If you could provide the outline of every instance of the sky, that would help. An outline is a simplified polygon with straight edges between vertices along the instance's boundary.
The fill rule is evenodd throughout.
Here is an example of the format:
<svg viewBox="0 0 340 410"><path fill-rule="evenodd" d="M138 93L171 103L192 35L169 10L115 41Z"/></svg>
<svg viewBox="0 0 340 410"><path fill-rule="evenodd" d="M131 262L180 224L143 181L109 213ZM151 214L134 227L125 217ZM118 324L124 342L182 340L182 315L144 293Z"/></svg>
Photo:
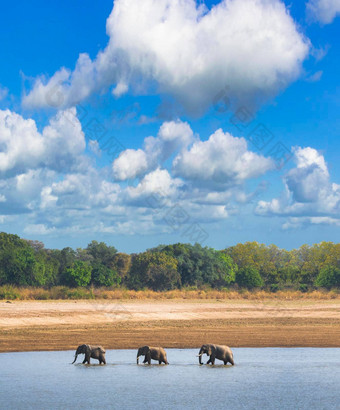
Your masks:
<svg viewBox="0 0 340 410"><path fill-rule="evenodd" d="M88 0L18 1L1 4L0 22L0 231L42 241L48 248L85 247L92 240L103 241L123 252L138 252L162 244L185 242L222 249L240 242L256 241L289 249L322 241L339 242L340 217L339 110L340 0L281 1L277 0L121 0L96 2Z"/></svg>

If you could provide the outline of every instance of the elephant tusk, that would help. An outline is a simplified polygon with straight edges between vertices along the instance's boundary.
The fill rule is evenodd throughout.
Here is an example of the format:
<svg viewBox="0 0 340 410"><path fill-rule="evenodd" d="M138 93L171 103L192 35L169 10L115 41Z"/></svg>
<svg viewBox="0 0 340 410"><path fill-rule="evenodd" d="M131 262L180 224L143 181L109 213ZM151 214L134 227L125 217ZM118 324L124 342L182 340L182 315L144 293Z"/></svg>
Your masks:
<svg viewBox="0 0 340 410"><path fill-rule="evenodd" d="M200 357L204 354L202 353L198 355L195 357Z"/></svg>

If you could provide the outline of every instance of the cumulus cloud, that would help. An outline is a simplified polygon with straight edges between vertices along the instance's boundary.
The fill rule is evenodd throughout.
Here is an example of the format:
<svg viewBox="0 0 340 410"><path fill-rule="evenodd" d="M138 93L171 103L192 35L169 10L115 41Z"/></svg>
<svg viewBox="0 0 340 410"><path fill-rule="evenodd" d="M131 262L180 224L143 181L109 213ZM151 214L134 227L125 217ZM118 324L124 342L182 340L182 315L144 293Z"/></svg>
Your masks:
<svg viewBox="0 0 340 410"><path fill-rule="evenodd" d="M166 200L170 203L169 201L178 199L178 188L183 185L183 181L177 178L172 178L167 170L158 168L145 176L136 187L127 187L125 194L128 202L131 204L148 207L152 206L152 195L155 194L161 198Z"/></svg>
<svg viewBox="0 0 340 410"><path fill-rule="evenodd" d="M34 120L24 118L20 115L9 110L0 111L0 188L1 196L5 199L0 205L0 213L5 214L29 214L41 208L41 192L47 193L49 184L56 180L60 180L67 172L85 172L90 160L84 156L85 140L81 125L76 116L75 108L58 112L56 116L50 119L49 124L39 131ZM53 194L49 198L55 205Z"/></svg>
<svg viewBox="0 0 340 410"><path fill-rule="evenodd" d="M340 215L340 185L331 182L328 168L323 156L316 150L310 147L304 148L297 147L294 153L297 166L289 171L284 178L285 190L280 198L275 198L268 202L264 201L259 201L255 212L260 215L284 215L292 217L302 217L304 221L308 220L312 223L333 223L333 218ZM295 225L297 221L293 219Z"/></svg>
<svg viewBox="0 0 340 410"><path fill-rule="evenodd" d="M272 160L248 150L246 139L234 137L230 134L219 129L206 141L197 141L187 150L179 154L175 159L173 165L174 174L183 178L201 184L207 184L211 187L219 187L221 189L241 184L248 179L255 178L266 173L269 170L274 168L274 164Z"/></svg>
<svg viewBox="0 0 340 410"><path fill-rule="evenodd" d="M340 11L340 0L309 0L306 6L309 17L314 20L319 21L323 24L327 24L332 23L335 18L339 15Z"/></svg>
<svg viewBox="0 0 340 410"><path fill-rule="evenodd" d="M177 121L164 122L160 128L156 137L147 137L144 141L144 145L143 149L128 149L123 151L113 163L113 172L115 180L119 181L123 181L142 176L154 169L171 157L176 151L185 147L191 143L193 139L193 132L188 124L179 120Z"/></svg>
<svg viewBox="0 0 340 410"><path fill-rule="evenodd" d="M110 39L106 48L92 61L87 54L80 54L74 71L62 68L49 79L41 77L36 80L31 90L23 99L24 106L41 107L52 106L65 107L79 103L94 92L101 91L113 86L112 94L117 98L131 87L138 93L156 85L160 92L172 95L191 113L202 113L212 102L216 94L229 84L229 97L249 104L255 99L263 100L282 89L299 76L302 62L308 54L309 42L300 32L282 2L278 0L223 0L209 10L203 4L199 5L193 0L115 0L112 12L107 20L106 29Z"/></svg>
<svg viewBox="0 0 340 410"><path fill-rule="evenodd" d="M85 140L81 125L76 116L76 111L74 107L58 113L43 130L40 134L38 130L35 121L31 119L25 119L20 115L8 110L0 110L0 175L16 175L25 172L30 169L35 169L43 167L65 172L75 166L79 166L79 156L85 148Z"/></svg>
<svg viewBox="0 0 340 410"><path fill-rule="evenodd" d="M115 179L119 181L123 181L129 179L133 179L140 175L145 173L148 169L148 159L146 153L141 149L127 149L120 154L118 158L114 161L113 166L113 170Z"/></svg>
<svg viewBox="0 0 340 410"><path fill-rule="evenodd" d="M48 186L45 186L41 194L43 207L46 208L57 205L59 208L80 210L82 209L105 208L112 204L117 202L120 189L119 185L112 183L104 179L102 175L93 169L89 169L86 173L67 174L61 181L54 182Z"/></svg>

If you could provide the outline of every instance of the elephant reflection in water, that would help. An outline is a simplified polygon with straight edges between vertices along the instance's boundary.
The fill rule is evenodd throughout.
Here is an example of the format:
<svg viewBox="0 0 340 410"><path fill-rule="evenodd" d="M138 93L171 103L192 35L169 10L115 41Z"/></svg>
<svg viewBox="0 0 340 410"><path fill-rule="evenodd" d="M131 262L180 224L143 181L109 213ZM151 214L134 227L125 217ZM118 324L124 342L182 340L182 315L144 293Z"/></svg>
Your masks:
<svg viewBox="0 0 340 410"><path fill-rule="evenodd" d="M213 366L215 362L215 359L221 360L224 362L225 366L228 362L234 365L233 354L231 350L228 346L209 344L205 344L201 346L198 356L199 358L199 364L202 365L202 362L201 358L203 354L207 354L210 357L207 363L207 364L211 363Z"/></svg>
<svg viewBox="0 0 340 410"><path fill-rule="evenodd" d="M151 359L156 360L161 364L163 363L165 364L169 364L167 360L167 356L165 350L161 347L155 347L143 346L138 349L137 356L137 364L139 364L139 357L143 355L145 356L143 363L146 363L151 364Z"/></svg>
<svg viewBox="0 0 340 410"><path fill-rule="evenodd" d="M105 350L100 346L92 346L85 344L79 346L78 347L75 353L75 358L72 364L77 360L77 356L80 354L85 354L85 357L83 361L83 364L87 363L90 364L90 358L97 359L99 362L99 364L106 364L105 355Z"/></svg>

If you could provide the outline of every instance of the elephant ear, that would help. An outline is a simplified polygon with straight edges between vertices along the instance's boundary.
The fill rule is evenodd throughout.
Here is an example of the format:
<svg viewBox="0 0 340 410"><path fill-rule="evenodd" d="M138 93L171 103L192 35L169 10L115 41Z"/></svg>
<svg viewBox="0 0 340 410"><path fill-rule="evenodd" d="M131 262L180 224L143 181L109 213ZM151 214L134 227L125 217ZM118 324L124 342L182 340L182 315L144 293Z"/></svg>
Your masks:
<svg viewBox="0 0 340 410"><path fill-rule="evenodd" d="M85 350L87 354L88 352L88 355L91 351L91 346L89 345L85 345Z"/></svg>
<svg viewBox="0 0 340 410"><path fill-rule="evenodd" d="M86 349L86 345L84 343L83 345L79 345L77 349L77 352L81 353L85 353Z"/></svg>
<svg viewBox="0 0 340 410"><path fill-rule="evenodd" d="M207 351L208 351L208 355L211 356L212 354L212 347L213 346L209 345Z"/></svg>

